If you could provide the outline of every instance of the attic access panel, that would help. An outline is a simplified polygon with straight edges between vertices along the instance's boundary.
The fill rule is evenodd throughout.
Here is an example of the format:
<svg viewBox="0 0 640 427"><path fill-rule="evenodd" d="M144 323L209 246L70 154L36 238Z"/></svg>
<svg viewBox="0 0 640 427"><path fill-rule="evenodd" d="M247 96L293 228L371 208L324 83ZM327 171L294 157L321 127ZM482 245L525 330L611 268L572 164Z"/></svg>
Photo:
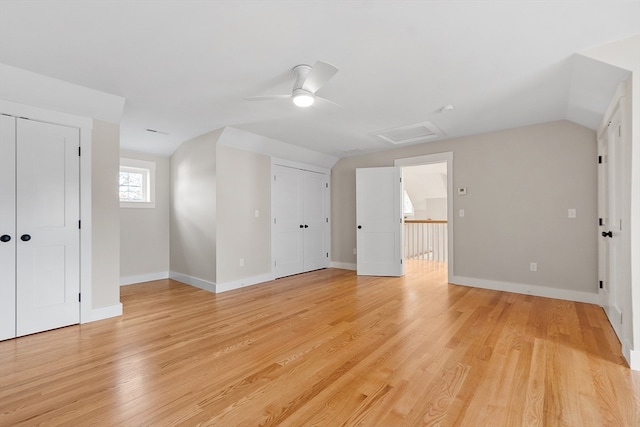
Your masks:
<svg viewBox="0 0 640 427"><path fill-rule="evenodd" d="M415 142L422 142L441 137L445 134L430 122L426 121L420 123L412 124L372 133L372 135L392 144L397 145Z"/></svg>

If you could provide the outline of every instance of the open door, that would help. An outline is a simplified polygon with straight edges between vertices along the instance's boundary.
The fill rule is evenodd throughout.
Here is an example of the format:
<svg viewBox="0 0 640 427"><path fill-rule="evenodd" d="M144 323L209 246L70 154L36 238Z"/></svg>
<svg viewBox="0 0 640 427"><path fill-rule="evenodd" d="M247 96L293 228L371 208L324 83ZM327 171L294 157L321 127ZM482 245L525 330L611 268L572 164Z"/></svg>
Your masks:
<svg viewBox="0 0 640 427"><path fill-rule="evenodd" d="M619 338L621 338L622 326L622 293L619 275L621 268L621 237L621 210L620 206L622 182L622 151L620 109L618 109L613 115L599 142L599 201L599 242L598 246L599 258L599 271L602 300L602 304L609 320Z"/></svg>
<svg viewBox="0 0 640 427"><path fill-rule="evenodd" d="M402 207L402 173L400 167L382 167L378 168L356 168L357 269L357 275L388 276L400 276L404 275L402 231L403 224Z"/></svg>

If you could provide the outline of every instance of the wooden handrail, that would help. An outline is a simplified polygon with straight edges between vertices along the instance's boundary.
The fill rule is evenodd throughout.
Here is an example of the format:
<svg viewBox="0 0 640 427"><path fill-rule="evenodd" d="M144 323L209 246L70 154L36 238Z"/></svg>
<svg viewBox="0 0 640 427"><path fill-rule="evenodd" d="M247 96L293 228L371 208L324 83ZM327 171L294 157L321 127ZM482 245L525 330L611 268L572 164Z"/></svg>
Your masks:
<svg viewBox="0 0 640 427"><path fill-rule="evenodd" d="M407 223L446 223L449 221L445 220L435 220L411 219L405 219L404 222Z"/></svg>

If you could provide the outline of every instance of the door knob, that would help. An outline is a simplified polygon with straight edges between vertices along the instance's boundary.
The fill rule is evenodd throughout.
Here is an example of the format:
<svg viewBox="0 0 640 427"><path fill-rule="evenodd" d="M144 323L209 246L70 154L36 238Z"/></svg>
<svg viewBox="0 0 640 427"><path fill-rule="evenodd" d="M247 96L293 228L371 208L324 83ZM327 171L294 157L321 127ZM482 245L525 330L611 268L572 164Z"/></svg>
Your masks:
<svg viewBox="0 0 640 427"><path fill-rule="evenodd" d="M358 229L362 229L362 226L360 225L357 226Z"/></svg>
<svg viewBox="0 0 640 427"><path fill-rule="evenodd" d="M301 224L299 227L300 228L304 228L304 225Z"/></svg>
<svg viewBox="0 0 640 427"><path fill-rule="evenodd" d="M603 230L602 235L603 237L607 237L611 238L613 237L612 235L612 231L604 232Z"/></svg>
<svg viewBox="0 0 640 427"><path fill-rule="evenodd" d="M11 240L11 236L5 234L5 235L0 236L0 241L3 242L9 242Z"/></svg>
<svg viewBox="0 0 640 427"><path fill-rule="evenodd" d="M308 228L308 225L305 224L304 227L305 229Z"/></svg>
<svg viewBox="0 0 640 427"><path fill-rule="evenodd" d="M31 236L28 234L24 234L21 236L21 240L25 242L29 241L30 239L31 241Z"/></svg>

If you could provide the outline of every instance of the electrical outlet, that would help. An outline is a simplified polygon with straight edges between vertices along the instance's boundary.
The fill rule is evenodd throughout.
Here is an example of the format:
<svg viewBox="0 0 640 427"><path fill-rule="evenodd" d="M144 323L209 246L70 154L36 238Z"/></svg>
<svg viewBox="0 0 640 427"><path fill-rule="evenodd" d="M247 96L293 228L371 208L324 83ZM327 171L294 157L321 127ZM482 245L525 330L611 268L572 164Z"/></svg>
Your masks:
<svg viewBox="0 0 640 427"><path fill-rule="evenodd" d="M532 272L536 272L537 270L537 263L535 262L530 262L530 271Z"/></svg>
<svg viewBox="0 0 640 427"><path fill-rule="evenodd" d="M572 209L568 209L568 218L574 219L577 218L577 213L576 209L570 208Z"/></svg>

